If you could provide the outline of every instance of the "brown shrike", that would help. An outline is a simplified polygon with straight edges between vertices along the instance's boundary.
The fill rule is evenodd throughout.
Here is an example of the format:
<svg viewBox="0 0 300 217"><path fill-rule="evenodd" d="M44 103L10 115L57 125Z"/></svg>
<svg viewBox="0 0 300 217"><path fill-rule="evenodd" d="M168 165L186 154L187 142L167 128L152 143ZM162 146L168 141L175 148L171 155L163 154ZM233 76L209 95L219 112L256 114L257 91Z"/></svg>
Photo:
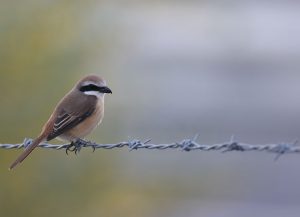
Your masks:
<svg viewBox="0 0 300 217"><path fill-rule="evenodd" d="M44 126L40 134L24 152L11 164L10 169L12 169L24 160L40 143L57 138L69 141L72 143L78 139L83 138L91 132L102 121L104 114L104 97L106 93L113 93L106 85L106 81L97 75L88 75L80 80L70 92L63 97L54 110L49 119Z"/></svg>

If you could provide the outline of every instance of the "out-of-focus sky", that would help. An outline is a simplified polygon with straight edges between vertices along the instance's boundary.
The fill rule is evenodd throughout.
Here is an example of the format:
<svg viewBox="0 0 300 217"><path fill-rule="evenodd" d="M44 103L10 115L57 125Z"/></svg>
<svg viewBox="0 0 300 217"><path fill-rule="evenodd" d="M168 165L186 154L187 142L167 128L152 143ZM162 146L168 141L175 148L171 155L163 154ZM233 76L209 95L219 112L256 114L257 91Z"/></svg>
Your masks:
<svg viewBox="0 0 300 217"><path fill-rule="evenodd" d="M26 137L36 137L59 99L83 76L92 72L103 76L114 93L106 97L106 111L103 123L87 138L100 143L114 143L135 138L142 139L151 138L153 143L166 143L192 137L199 132L199 143L210 144L227 141L233 133L240 141L257 144L288 142L300 137L300 4L296 1L216 1L45 1L0 1L0 121L0 143L19 143ZM8 166L22 150L0 150L0 216L77 216L184 217L262 216L267 217L300 216L300 192L299 155L287 155L274 163L274 155L259 153L222 153L141 150L129 152L125 149L113 150L84 150L77 156L66 156L64 151L38 149L15 171L7 171Z"/></svg>

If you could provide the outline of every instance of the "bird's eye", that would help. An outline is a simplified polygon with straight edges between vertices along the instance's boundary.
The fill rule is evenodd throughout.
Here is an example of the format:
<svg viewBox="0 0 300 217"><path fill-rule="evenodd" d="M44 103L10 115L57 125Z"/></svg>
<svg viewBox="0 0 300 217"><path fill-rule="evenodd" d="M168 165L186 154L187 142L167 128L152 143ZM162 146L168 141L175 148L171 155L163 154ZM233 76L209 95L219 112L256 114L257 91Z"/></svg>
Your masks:
<svg viewBox="0 0 300 217"><path fill-rule="evenodd" d="M93 91L99 91L100 89L100 87L96 85L92 84L88 84L90 85L86 85L79 88L81 89L78 89L82 92Z"/></svg>

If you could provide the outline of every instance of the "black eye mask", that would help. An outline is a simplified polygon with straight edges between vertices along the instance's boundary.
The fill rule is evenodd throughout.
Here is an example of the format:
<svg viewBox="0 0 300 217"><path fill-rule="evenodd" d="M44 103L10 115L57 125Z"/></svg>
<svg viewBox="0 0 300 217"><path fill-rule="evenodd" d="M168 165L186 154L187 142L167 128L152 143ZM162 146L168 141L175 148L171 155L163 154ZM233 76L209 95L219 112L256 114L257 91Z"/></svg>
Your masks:
<svg viewBox="0 0 300 217"><path fill-rule="evenodd" d="M83 92L92 91L96 91L101 92L101 87L97 86L93 84L88 84L90 85L87 85L80 87L80 91Z"/></svg>
<svg viewBox="0 0 300 217"><path fill-rule="evenodd" d="M100 87L96 85L92 84L88 84L90 85L86 85L79 88L81 89L78 89L82 92L95 91L102 93L112 93L111 89L105 86Z"/></svg>

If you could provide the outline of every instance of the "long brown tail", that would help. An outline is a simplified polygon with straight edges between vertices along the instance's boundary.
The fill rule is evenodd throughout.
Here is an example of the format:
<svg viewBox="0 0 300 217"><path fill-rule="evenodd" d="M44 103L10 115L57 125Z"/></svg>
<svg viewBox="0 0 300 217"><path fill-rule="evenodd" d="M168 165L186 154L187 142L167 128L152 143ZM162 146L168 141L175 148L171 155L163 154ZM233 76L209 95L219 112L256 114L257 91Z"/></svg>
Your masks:
<svg viewBox="0 0 300 217"><path fill-rule="evenodd" d="M34 140L30 146L26 148L22 154L13 162L9 168L9 170L11 170L17 166L19 164L34 150L44 139L44 137L42 136L40 136Z"/></svg>

